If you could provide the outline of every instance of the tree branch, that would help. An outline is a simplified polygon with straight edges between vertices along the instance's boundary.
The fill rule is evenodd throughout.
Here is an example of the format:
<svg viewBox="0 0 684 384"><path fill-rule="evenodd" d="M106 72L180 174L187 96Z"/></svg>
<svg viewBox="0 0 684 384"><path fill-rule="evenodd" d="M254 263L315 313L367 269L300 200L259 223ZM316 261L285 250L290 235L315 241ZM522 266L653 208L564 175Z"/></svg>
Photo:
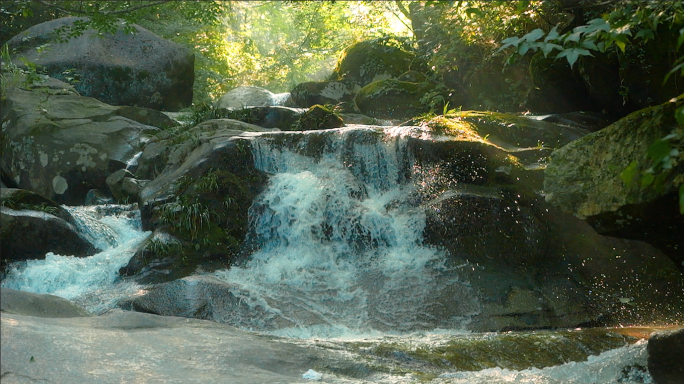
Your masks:
<svg viewBox="0 0 684 384"><path fill-rule="evenodd" d="M126 13L138 10L139 9L160 5L172 1L170 0L163 0L152 3L145 4L133 7L115 11L103 12L104 15L113 15ZM74 14L78 14L87 15L91 12L75 9L65 8L57 5L57 4L42 0L35 0L39 3L45 6L53 8L67 13Z"/></svg>

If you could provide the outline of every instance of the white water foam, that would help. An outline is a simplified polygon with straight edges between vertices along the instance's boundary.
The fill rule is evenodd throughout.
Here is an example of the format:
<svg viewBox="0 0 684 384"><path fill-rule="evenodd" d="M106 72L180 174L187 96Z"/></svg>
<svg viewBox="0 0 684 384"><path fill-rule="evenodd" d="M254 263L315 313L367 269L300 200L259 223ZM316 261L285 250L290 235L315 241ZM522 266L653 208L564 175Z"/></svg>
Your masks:
<svg viewBox="0 0 684 384"><path fill-rule="evenodd" d="M260 307L276 319L276 329L266 329L275 334L293 337L334 337L352 333L403 332L439 328L459 328L480 308L469 287L458 279L453 271L446 273L445 255L434 249L422 245L422 235L425 223L424 213L407 202L414 186L400 182L405 153L400 139L361 144L347 141L342 131L327 144L319 160L270 145L267 140L255 140L253 151L257 168L273 174L266 189L255 201L250 212L250 233L248 239L261 247L244 266L216 272L215 276L238 287L233 294L251 306ZM256 329L263 330L261 323L253 323ZM447 298L441 297L446 291L454 294Z"/></svg>
<svg viewBox="0 0 684 384"><path fill-rule="evenodd" d="M89 311L99 313L114 306L114 302L128 293L134 292L138 288L134 283L116 284L119 269L126 265L138 247L151 233L140 231L140 222L139 211L124 211L120 214L115 213L105 216L95 207L67 207L76 220L78 229L104 251L88 257L77 257L66 255L59 255L49 252L44 260L31 260L13 264L2 282L2 287L43 294L52 294L84 304Z"/></svg>

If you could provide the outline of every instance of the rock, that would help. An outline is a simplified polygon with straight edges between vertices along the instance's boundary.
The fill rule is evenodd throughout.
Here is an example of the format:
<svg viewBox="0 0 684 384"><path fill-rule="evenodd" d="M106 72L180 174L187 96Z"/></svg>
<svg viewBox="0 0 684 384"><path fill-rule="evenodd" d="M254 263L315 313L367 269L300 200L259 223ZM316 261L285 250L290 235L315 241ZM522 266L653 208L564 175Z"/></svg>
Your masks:
<svg viewBox="0 0 684 384"><path fill-rule="evenodd" d="M290 130L302 130L300 131L329 129L343 127L344 122L340 116L324 106L318 105L314 105L299 117L298 121L294 124Z"/></svg>
<svg viewBox="0 0 684 384"><path fill-rule="evenodd" d="M18 49L17 56L23 56L40 67L45 67L50 76L64 80L67 69L72 72L70 76L77 76L80 81L74 86L81 95L93 97L108 104L144 107L160 110L176 111L191 105L193 94L194 70L194 56L190 50L178 44L162 39L157 35L133 23L135 34L125 33L120 30L113 34L108 33L101 36L92 29L85 30L83 35L70 39L64 43L52 40L51 34L60 28L72 28L78 23L82 23L88 19L75 17L67 17L42 23L34 26L7 41L10 49ZM35 48L47 43L51 44L49 48L38 53Z"/></svg>
<svg viewBox="0 0 684 384"><path fill-rule="evenodd" d="M421 103L421 99L428 92L434 91L435 85L427 83L413 83L390 79L387 79L373 82L360 89L356 95L354 101L358 109L364 114L373 117L398 119L415 117L428 111L429 107L425 104Z"/></svg>
<svg viewBox="0 0 684 384"><path fill-rule="evenodd" d="M398 82L399 81L410 82L415 83L419 83L427 81L427 77L423 74L420 72L414 70L410 70L397 77Z"/></svg>
<svg viewBox="0 0 684 384"><path fill-rule="evenodd" d="M68 300L57 296L46 294L37 294L29 292L19 291L4 287L0 289L1 298L0 301L0 310L3 312L28 316L55 318L63 318L86 317L91 316L87 311Z"/></svg>
<svg viewBox="0 0 684 384"><path fill-rule="evenodd" d="M306 110L302 108L294 108L278 106L267 106L265 107L248 107L240 109L218 109L215 113L222 118L232 119L237 120L265 128L277 128L283 130L291 130L299 118Z"/></svg>
<svg viewBox="0 0 684 384"><path fill-rule="evenodd" d="M373 82L386 79L395 78L410 70L415 59L415 55L393 46L386 45L378 41L363 41L346 48L338 62L331 77L335 80L343 82L351 92L357 92L363 87Z"/></svg>
<svg viewBox="0 0 684 384"><path fill-rule="evenodd" d="M369 367L340 354L321 348L298 345L286 340L239 330L233 327L206 321L167 317L117 310L102 316L65 319L43 318L6 313L2 312L2 369L3 381L11 382L44 381L81 383L94 382L108 384L139 381L141 377L152 377L162 382L190 382L199 380L204 383L303 383L302 374L310 367L324 371L331 377L340 376L342 380L358 381L375 372Z"/></svg>
<svg viewBox="0 0 684 384"><path fill-rule="evenodd" d="M207 120L180 135L160 135L158 140L147 145L140 159L142 164L163 164L163 171L143 187L139 195L144 230L158 230L178 240L179 246L167 247L158 239L147 242L126 267L126 275L146 274L145 266L152 264L174 272L167 276L160 274L155 275L154 282L186 276L191 273L200 265L205 271L228 267L240 253L247 229L247 212L254 198L265 184L265 175L254 168L253 161L246 133L269 131L264 128L231 119Z"/></svg>
<svg viewBox="0 0 684 384"><path fill-rule="evenodd" d="M227 108L234 108L241 109L246 107L261 106L273 106L274 94L266 89L254 86L240 86L228 92L219 98L214 105L214 109Z"/></svg>
<svg viewBox="0 0 684 384"><path fill-rule="evenodd" d="M107 190L105 179L120 166L111 169L111 164L125 164L141 151L145 142L159 132L160 128L143 124L133 119L149 122L152 110L134 107L113 107L92 98L57 94L45 94L40 91L27 91L20 88L3 95L2 106L2 124L3 128L1 165L5 175L22 188L34 191L59 203L74 205L82 204L88 191L92 189ZM152 120L163 126L176 123L158 112L158 116ZM141 179L150 179L142 174Z"/></svg>
<svg viewBox="0 0 684 384"><path fill-rule="evenodd" d="M324 81L320 82L307 82L298 84L291 92L291 99L293 104L299 107L308 108L318 104L323 105L330 104L335 105L343 102L347 102L353 100L353 94L344 83L335 81Z"/></svg>
<svg viewBox="0 0 684 384"><path fill-rule="evenodd" d="M659 172L655 185L647 185L642 177L651 164L647 153L655 141L671 134L684 136L684 129L675 122L675 110L684 103L684 96L674 101L635 112L608 127L577 140L553 152L545 173L544 189L547 201L564 211L585 220L601 234L644 241L653 245L669 256L684 272L684 236L684 221L679 211L677 190L684 181L684 152L680 152L671 170ZM632 179L627 184L621 175L633 161L636 167Z"/></svg>
<svg viewBox="0 0 684 384"><path fill-rule="evenodd" d="M123 187L124 179L129 178L133 178L134 176L131 172L125 169L120 169L107 176L106 183L109 188L110 192L115 200L122 201L129 194L124 194Z"/></svg>
<svg viewBox="0 0 684 384"><path fill-rule="evenodd" d="M25 210L42 211L54 215L67 222L75 225L75 220L69 212L57 203L40 195L30 191L22 189L10 188L3 187L0 191L0 199L2 202L2 206L15 210Z"/></svg>
<svg viewBox="0 0 684 384"><path fill-rule="evenodd" d="M21 210L19 211L2 207L2 226L1 230L2 238L2 246L3 263L33 259L44 259L47 252L52 252L62 255L71 255L79 257L92 255L99 252L94 246L79 234L75 226L54 215L39 211Z"/></svg>
<svg viewBox="0 0 684 384"><path fill-rule="evenodd" d="M684 361L684 329L680 329L675 331L655 332L649 339L647 347L648 355L648 370L655 384L676 384L681 383L684 376L684 367L681 362Z"/></svg>
<svg viewBox="0 0 684 384"><path fill-rule="evenodd" d="M670 259L645 243L601 236L581 220L559 211L545 202L537 193L542 187L542 167L527 167L528 155L517 146L544 140L565 145L573 139L562 135L565 128L513 116L509 122L503 114L497 124L491 124L488 115L472 118L465 112L461 119L453 118L456 128L439 130L428 122L423 127L357 128L329 131L261 133L241 136L249 140L259 169L274 169L270 155L286 149L314 161L340 155L345 165L357 173L344 182L348 195L361 197L367 193L359 179L386 172L381 163L377 168L369 166L351 153L356 146L366 148L365 156L381 158L385 152L374 152L372 148L396 145L394 138L401 134L409 137L402 145L396 177L414 186L410 199L405 202L386 202L386 215L395 214L395 204L407 204L410 209L425 213L424 247L444 252L446 274L437 276L423 287L428 293L420 303L420 310L390 311L389 306L398 306L396 291L384 291L384 284L394 281L381 272L365 270L355 283L363 292L362 325L381 330L398 329L406 324L427 329L453 326L455 320L467 316L469 330L480 331L573 327L589 324L612 325L681 318L683 280ZM268 330L305 325L330 325L330 319L296 304L297 292L284 291L287 300L277 297L256 297L260 292L225 281L221 272L214 275L190 276L158 286L126 303L128 307L159 314L194 317ZM353 255L364 255L385 238L370 239L361 232L350 236L347 243ZM196 196L197 186L211 184L194 178L178 184L177 196ZM262 246L258 236L248 237L240 247L245 257ZM497 132L511 144L502 147L482 138L483 132ZM249 201L253 213L268 208L262 197ZM158 203L176 213L174 197ZM167 263L158 269L181 270L180 264ZM163 216L152 209L151 222ZM329 234L322 229L320 236L323 242ZM159 220L155 227L168 231ZM421 314L419 325L415 325L417 311ZM181 192L190 182L196 185ZM351 225L345 234L357 229ZM539 156L540 149L530 150ZM214 178L210 172L203 177Z"/></svg>

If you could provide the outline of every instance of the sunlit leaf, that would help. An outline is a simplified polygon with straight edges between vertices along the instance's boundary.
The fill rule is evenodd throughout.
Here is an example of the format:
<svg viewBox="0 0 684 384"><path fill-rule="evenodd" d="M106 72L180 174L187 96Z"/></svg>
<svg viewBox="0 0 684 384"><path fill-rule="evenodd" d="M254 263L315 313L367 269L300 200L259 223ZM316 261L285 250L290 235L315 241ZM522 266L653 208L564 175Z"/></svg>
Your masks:
<svg viewBox="0 0 684 384"><path fill-rule="evenodd" d="M521 13L526 10L529 5L530 1L518 1L516 7L518 13Z"/></svg>
<svg viewBox="0 0 684 384"><path fill-rule="evenodd" d="M632 182L637 173L637 168L638 164L637 161L632 161L620 174L619 176L627 186L631 185Z"/></svg>

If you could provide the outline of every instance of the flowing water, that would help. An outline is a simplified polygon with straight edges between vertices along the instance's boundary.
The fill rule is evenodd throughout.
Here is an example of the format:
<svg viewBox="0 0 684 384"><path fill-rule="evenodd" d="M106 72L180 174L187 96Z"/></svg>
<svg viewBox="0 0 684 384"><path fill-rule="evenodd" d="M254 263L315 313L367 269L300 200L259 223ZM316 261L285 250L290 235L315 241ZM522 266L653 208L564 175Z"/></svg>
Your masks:
<svg viewBox="0 0 684 384"><path fill-rule="evenodd" d="M411 172L412 160L400 135L380 137L375 140L359 140L355 130L348 130L315 147L316 133L294 145L283 145L268 134L251 140L255 166L270 175L269 183L250 209L250 231L246 241L259 249L242 265L213 273L214 277L235 287L233 294L250 307L259 308L259 312L240 325L244 328L297 339L292 342L311 343L314 339L359 356L372 350L376 365L388 372L375 379L385 382L402 382L422 359L429 363L436 351L425 346L454 343L455 338L473 341L482 335L470 335L464 330L470 317L480 310L476 296L442 252L421 243L426 215L415 206L416 191L407 176ZM137 206L68 207L83 235L103 251L93 256L81 258L48 253L45 260L35 260L14 264L1 283L3 287L61 296L79 303L98 315L114 307L119 299L132 295L144 287L118 279L118 270L126 264L137 248L151 233L142 231ZM450 369L447 361L425 378L436 382L471 383L650 383L650 376L640 368L646 365L645 343L627 344L621 341L606 351L582 361L560 360L556 366L541 368L505 368L484 366L470 370ZM515 343L498 349L504 354L516 356ZM447 310L437 298L447 295L451 304ZM266 326L273 319L277 320L278 327ZM425 367L440 366L433 361ZM394 345L391 351L381 345Z"/></svg>

